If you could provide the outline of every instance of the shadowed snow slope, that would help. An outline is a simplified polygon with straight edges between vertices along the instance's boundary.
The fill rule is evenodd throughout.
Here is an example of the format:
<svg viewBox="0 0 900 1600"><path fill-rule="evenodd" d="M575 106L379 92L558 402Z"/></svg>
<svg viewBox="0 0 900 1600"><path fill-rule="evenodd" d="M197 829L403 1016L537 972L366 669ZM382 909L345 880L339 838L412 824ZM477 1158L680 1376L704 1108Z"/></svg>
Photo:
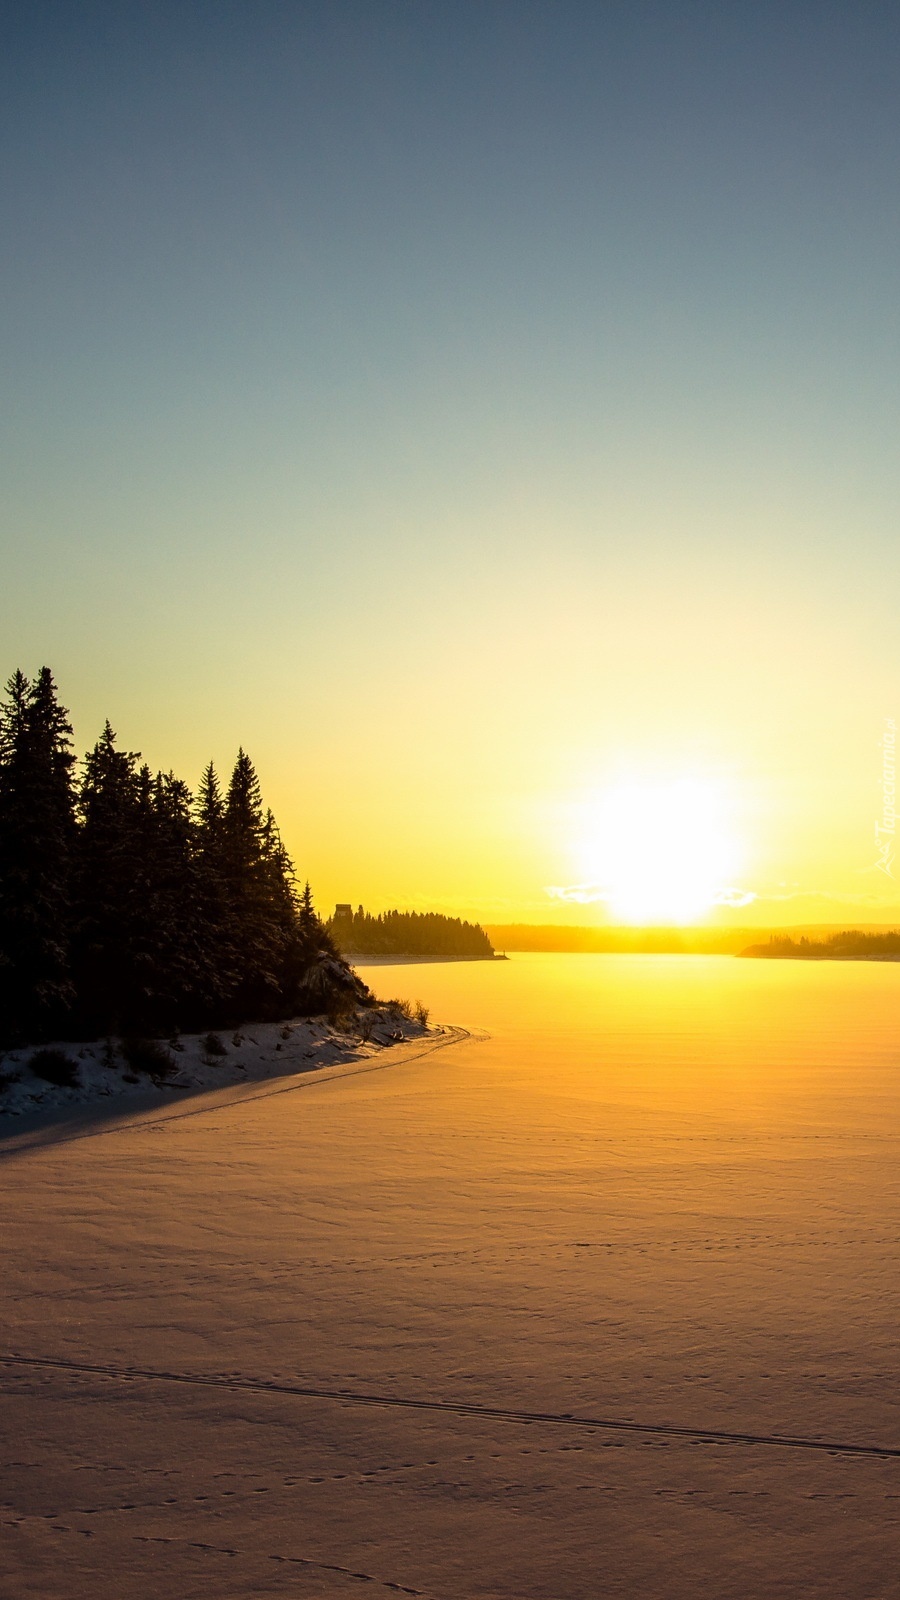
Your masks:
<svg viewBox="0 0 900 1600"><path fill-rule="evenodd" d="M347 1060L365 1060L402 1040L426 1036L427 1028L387 1005L347 1013L338 1023L319 1016L289 1022L245 1025L238 1030L179 1036L172 1041L106 1041L84 1044L59 1044L49 1047L49 1072L59 1072L59 1056L71 1073L71 1085L47 1080L46 1049L7 1051L0 1065L0 1131L5 1118L71 1110L111 1098L174 1099L189 1091L207 1091L241 1083L319 1069Z"/></svg>
<svg viewBox="0 0 900 1600"><path fill-rule="evenodd" d="M4 1463L0 1592L20 1600L258 1600L415 1594L438 1600L693 1600L700 1594L736 1600L873 1600L897 1593L900 1421L895 1379L900 1215L897 1031L900 967L738 962L714 958L525 956L505 963L417 967L416 989L435 1014L488 1033L429 1035L381 1050L378 1057L124 1113L114 1126L89 1107L79 1121L0 1143L4 1238Z"/></svg>

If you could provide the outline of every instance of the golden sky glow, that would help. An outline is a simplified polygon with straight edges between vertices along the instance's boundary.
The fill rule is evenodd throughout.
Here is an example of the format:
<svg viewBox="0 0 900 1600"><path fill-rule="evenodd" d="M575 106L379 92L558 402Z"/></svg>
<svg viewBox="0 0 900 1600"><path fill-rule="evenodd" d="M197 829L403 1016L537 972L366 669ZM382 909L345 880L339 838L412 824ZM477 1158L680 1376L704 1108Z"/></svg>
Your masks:
<svg viewBox="0 0 900 1600"><path fill-rule="evenodd" d="M126 6L102 29L20 8L0 68L0 105L9 119L0 187L8 241L1 313L6 411L0 443L3 673L52 665L83 751L109 716L124 746L195 783L210 756L227 772L239 743L250 751L299 871L326 910L334 901L438 909L497 921L705 916L763 922L892 920L900 893L877 848L885 719L900 717L896 282L900 264L899 33L887 10L722 7L715 31L690 7L272 7L263 2L223 26L188 6L143 32ZM614 797L630 781L640 837Z"/></svg>

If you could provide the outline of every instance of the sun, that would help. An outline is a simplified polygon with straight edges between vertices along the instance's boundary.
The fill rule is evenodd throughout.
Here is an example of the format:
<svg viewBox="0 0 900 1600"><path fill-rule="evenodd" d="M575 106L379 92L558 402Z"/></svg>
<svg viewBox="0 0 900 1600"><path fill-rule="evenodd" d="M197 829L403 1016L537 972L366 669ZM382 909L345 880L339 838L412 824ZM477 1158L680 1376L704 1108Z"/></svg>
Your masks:
<svg viewBox="0 0 900 1600"><path fill-rule="evenodd" d="M679 778L658 782L626 781L604 792L590 808L588 830L580 851L583 866L612 915L630 923L689 923L703 916L721 899L734 879L740 853L730 824L725 793L720 785L701 779Z"/></svg>

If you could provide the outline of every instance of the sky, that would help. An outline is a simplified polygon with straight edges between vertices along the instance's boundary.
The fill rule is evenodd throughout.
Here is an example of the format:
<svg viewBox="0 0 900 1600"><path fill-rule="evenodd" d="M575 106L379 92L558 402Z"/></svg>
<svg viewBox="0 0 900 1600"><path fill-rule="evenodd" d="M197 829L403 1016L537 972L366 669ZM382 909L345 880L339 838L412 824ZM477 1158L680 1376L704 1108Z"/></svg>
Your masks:
<svg viewBox="0 0 900 1600"><path fill-rule="evenodd" d="M706 828L728 837L712 915L759 922L887 920L900 904L884 823L884 734L900 716L897 657L900 350L900 16L894 4L378 0L100 5L12 1L0 12L0 540L0 675L52 666L84 751L109 717L124 746L194 782L210 757L226 775L239 744L250 752L298 869L326 912L335 901L440 910L498 921L606 920L629 912L610 887L609 818L639 816L651 874L664 880Z"/></svg>

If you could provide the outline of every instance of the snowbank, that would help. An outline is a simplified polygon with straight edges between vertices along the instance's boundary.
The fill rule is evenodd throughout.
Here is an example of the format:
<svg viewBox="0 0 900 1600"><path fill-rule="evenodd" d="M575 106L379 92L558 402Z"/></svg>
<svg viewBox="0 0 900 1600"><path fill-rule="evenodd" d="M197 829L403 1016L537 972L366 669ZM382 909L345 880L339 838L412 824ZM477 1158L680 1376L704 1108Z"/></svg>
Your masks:
<svg viewBox="0 0 900 1600"><path fill-rule="evenodd" d="M355 1011L333 1023L323 1017L245 1026L238 1029L178 1036L167 1041L104 1040L85 1044L62 1043L7 1052L0 1057L0 1116L19 1116L83 1105L111 1096L124 1098L156 1091L162 1100L186 1091L199 1091L304 1072L373 1056L389 1045L439 1032L391 1003ZM53 1078L71 1076L71 1084L47 1080Z"/></svg>

